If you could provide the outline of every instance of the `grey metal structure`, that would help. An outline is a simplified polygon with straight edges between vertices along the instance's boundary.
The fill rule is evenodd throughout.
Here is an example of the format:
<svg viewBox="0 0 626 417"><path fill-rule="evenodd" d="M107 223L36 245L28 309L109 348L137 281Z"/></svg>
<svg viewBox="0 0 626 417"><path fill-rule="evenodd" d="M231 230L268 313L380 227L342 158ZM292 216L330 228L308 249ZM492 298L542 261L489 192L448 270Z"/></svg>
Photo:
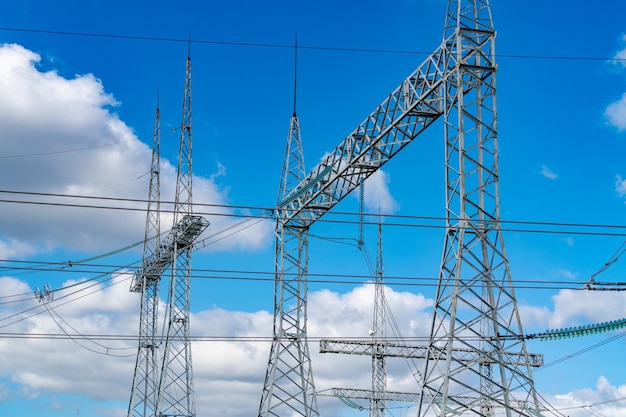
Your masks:
<svg viewBox="0 0 626 417"><path fill-rule="evenodd" d="M273 398L288 415L316 416L318 412L314 402L313 379L308 356L299 357L306 347L306 235L310 226L440 117L444 116L446 150L447 230L429 346L426 351L423 394L419 404L420 416L459 414L492 416L495 408L504 409L506 415L533 415L540 410L531 374L532 356L527 353L499 223L498 158L495 92L495 34L488 0L449 0L443 43L344 140L332 151L294 188L278 202L275 289L275 319L274 341L265 384L261 415L280 415L279 408L265 407Z"/></svg>
<svg viewBox="0 0 626 417"><path fill-rule="evenodd" d="M143 263L134 275L130 291L142 292L142 305L140 317L140 333L139 348L128 413L128 417L165 416L187 417L195 416L191 354L189 336L190 286L191 253L194 242L210 224L205 218L192 214L191 115L191 61L188 57L186 65L186 77L178 165L173 226L165 239L161 242L159 213L160 197L159 185L160 113L158 109L153 151ZM159 282L168 267L171 271L166 319L165 334L157 335Z"/></svg>
<svg viewBox="0 0 626 417"><path fill-rule="evenodd" d="M276 249L274 305L274 334L258 415L266 417L274 416L279 417L300 413L307 417L317 417L317 400L315 392L309 349L306 338L306 316L308 253L308 234L309 214L303 210L286 222L284 216L290 212L277 209L276 214L275 245ZM294 111L291 117L284 162L281 175L278 197L279 202L287 198L306 176L299 122L296 112L296 76L294 76ZM297 41L295 61L297 66Z"/></svg>
<svg viewBox="0 0 626 417"><path fill-rule="evenodd" d="M388 392L387 387L387 369L386 358L391 356L410 357L402 354L395 355L388 347L389 343L386 333L386 309L388 308L385 296L382 241L382 225L378 224L378 238L374 290L374 303L372 327L370 331L371 340L349 341L322 339L320 343L320 353L337 353L366 355L371 356L372 363L371 380L371 390L344 388L333 388L331 391L333 395L342 398L369 399L369 417L384 417L386 412L387 401L404 401L417 402L418 394L395 392Z"/></svg>
<svg viewBox="0 0 626 417"><path fill-rule="evenodd" d="M306 333L307 280L306 275L308 267L308 230L312 224L409 143L438 118L443 114L443 75L446 69L443 51L440 47L411 75L331 153L294 187L281 189L276 212L277 223L276 232L274 333L259 413L260 417L293 415L316 417L318 413ZM289 166L289 158L298 158L293 152L289 152L284 165Z"/></svg>
<svg viewBox="0 0 626 417"><path fill-rule="evenodd" d="M378 239L375 278L375 293L374 302L373 325L371 330L372 342L372 397L370 400L370 417L384 417L386 409L386 401L385 394L387 390L387 368L383 345L386 340L386 300L384 286L384 277L382 235L382 226L379 222L378 227Z"/></svg>
<svg viewBox="0 0 626 417"><path fill-rule="evenodd" d="M128 417L142 417L155 415L157 407L159 372L158 347L157 332L160 272L156 274L144 273L153 263L150 258L159 251L160 245L160 111L157 106L154 131L147 210L142 267L134 275L130 290L141 293L139 339L138 350L129 404Z"/></svg>
<svg viewBox="0 0 626 417"><path fill-rule="evenodd" d="M168 310L166 316L166 330L159 387L158 408L159 416L191 417L196 415L193 391L193 383L189 320L190 312L190 278L193 242L209 225L208 221L202 217L193 215L192 198L192 135L191 58L188 56L186 63L186 74L179 149L174 214L171 248L172 258Z"/></svg>
<svg viewBox="0 0 626 417"><path fill-rule="evenodd" d="M495 32L488 0L449 0L442 48L449 61L445 75L444 107L446 154L446 210L447 226L429 344L428 359L425 363L423 395L420 403L419 415L438 415L461 414L493 416L496 408L503 409L506 416L535 416L540 410L531 372L531 358L527 351L500 227L500 207L498 183L498 164L496 92ZM470 361L455 353L458 348L474 353Z"/></svg>

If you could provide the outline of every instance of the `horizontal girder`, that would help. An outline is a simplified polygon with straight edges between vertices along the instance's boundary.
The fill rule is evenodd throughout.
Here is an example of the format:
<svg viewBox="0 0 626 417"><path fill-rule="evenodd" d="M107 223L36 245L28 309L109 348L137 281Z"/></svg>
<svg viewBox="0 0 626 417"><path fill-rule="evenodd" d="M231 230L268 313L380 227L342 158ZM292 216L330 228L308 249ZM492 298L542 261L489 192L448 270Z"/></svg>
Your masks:
<svg viewBox="0 0 626 417"><path fill-rule="evenodd" d="M332 388L330 394L319 393L319 395L325 395L334 396L339 398L362 399L370 400L375 398L375 399L384 401L407 402L418 402L421 394L415 393L391 391L375 392L371 390L365 389Z"/></svg>
<svg viewBox="0 0 626 417"><path fill-rule="evenodd" d="M281 220L286 224L302 219L299 213L306 212L306 225L312 224L358 186L360 182L371 175L442 115L444 110L444 76L446 72L449 58L445 53L445 41L371 113L362 123L315 167L309 173L306 178L278 203L278 209L284 211Z"/></svg>
<svg viewBox="0 0 626 417"><path fill-rule="evenodd" d="M161 243L160 247L145 260L142 266L135 272L130 290L133 292L140 292L143 284L143 278L146 277L146 286L150 285L154 282L159 280L164 270L170 266L174 260L177 253L191 245L197 238L208 226L209 222L201 216L189 215L185 215L171 230L166 239Z"/></svg>
<svg viewBox="0 0 626 417"><path fill-rule="evenodd" d="M419 359L430 359L437 358L441 360L445 355L445 351L432 346L409 345L382 341L355 340L349 341L322 339L320 342L320 353L339 353L371 356L378 355L388 357L395 357ZM500 360L490 356L488 352L482 352L476 349L471 349L453 348L452 351L456 360L464 362L487 363L494 363ZM521 353L514 353L506 352L505 355L504 363L518 365L526 363L524 357ZM542 354L528 354L528 360L531 366L539 367L543 365L544 361ZM428 355L430 349L432 354Z"/></svg>

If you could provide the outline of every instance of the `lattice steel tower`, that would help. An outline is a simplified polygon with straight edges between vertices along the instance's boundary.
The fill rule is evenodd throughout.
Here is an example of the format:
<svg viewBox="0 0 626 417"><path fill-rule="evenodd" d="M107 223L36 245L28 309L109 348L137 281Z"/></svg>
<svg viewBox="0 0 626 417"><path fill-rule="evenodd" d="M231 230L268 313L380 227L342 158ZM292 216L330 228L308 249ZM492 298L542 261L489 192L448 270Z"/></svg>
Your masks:
<svg viewBox="0 0 626 417"><path fill-rule="evenodd" d="M308 252L308 233L309 215L305 212L300 212L293 218L287 220L288 215L293 213L278 208L276 213L275 246L276 250L275 265L274 319L273 339L258 416L263 417L283 417L300 414L306 417L314 417L318 415L311 362L306 335L306 315ZM294 76L294 110L291 118L283 167L280 182L278 197L278 204L288 196L305 177L305 168L299 122L296 112L297 41L296 40Z"/></svg>
<svg viewBox="0 0 626 417"><path fill-rule="evenodd" d="M140 344L128 416L181 417L195 417L195 404L193 396L193 382L191 352L189 337L191 256L193 243L209 224L205 218L192 214L192 152L191 83L191 60L188 56L186 63L186 74L177 170L176 190L173 221L173 226L166 238L161 243L152 216L158 216L159 195L151 183L146 234L146 245L150 242L150 247L145 249L142 267L135 273L131 291L142 291L142 309L140 329ZM165 314L164 335L157 336L156 330L158 295L158 284L164 272L169 268L170 275L167 310ZM158 178L158 165L156 169L153 149L152 177ZM157 358L161 364L156 366ZM151 236L158 236L152 241Z"/></svg>
<svg viewBox="0 0 626 417"><path fill-rule="evenodd" d="M192 243L208 225L208 221L201 217L193 215L192 198L192 135L191 58L188 56L186 63L186 75L179 147L174 216L172 231L172 259L166 332L158 399L160 416L195 416L195 403L193 395L193 383L189 320L190 314L190 280L192 253Z"/></svg>
<svg viewBox="0 0 626 417"><path fill-rule="evenodd" d="M429 353L424 372L424 392L429 395L421 397L419 416L455 414L493 416L496 409L508 416L515 415L533 416L538 414L539 408L531 371L531 361L524 342L520 317L500 228L500 208L498 178L498 157L496 112L496 93L495 34L488 0L450 0L448 6L443 47L449 61L444 77L445 88L444 122L446 149L445 169L447 226L429 345Z"/></svg>
<svg viewBox="0 0 626 417"><path fill-rule="evenodd" d="M138 351L128 413L128 417L141 417L155 415L158 395L159 369L157 332L160 274L143 273L146 268L141 268L134 276L131 291L141 293L139 340ZM150 257L159 250L160 246L160 111L157 105L153 142L145 233L144 241L143 262L144 266L149 264Z"/></svg>

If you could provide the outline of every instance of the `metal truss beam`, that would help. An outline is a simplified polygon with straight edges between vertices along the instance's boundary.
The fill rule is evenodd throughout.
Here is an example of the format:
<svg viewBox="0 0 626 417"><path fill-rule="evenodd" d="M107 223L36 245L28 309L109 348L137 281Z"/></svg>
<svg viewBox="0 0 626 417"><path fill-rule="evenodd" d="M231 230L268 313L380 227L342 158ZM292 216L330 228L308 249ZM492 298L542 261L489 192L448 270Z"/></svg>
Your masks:
<svg viewBox="0 0 626 417"><path fill-rule="evenodd" d="M358 340L348 341L325 339L320 340L320 353L338 353L371 356L376 354L388 357L410 358L417 359L426 359L443 358L447 354L446 350L438 348L434 346L420 345L409 345L397 343L379 341L375 343L369 340ZM452 354L456 360L471 363L480 362L495 363L493 357L485 355L475 349L452 348ZM503 355L502 362L513 365L521 365L526 364L526 357L517 352L508 352ZM527 355L530 366L537 367L543 366L545 357L541 354L529 354Z"/></svg>
<svg viewBox="0 0 626 417"><path fill-rule="evenodd" d="M365 389L331 388L331 394L324 394L320 393L319 395L329 395L341 398L359 399L370 400L377 397L383 401L396 402L411 402L415 403L419 402L420 394L416 393L403 392L393 391L375 392L371 390Z"/></svg>
<svg viewBox="0 0 626 417"><path fill-rule="evenodd" d="M443 79L446 72L448 59L443 45L432 54L408 77L345 139L332 151L286 196L278 204L278 209L283 212L282 221L288 225L304 211L308 213L306 225L312 224L358 186L360 182L371 175L400 151L443 114L444 97Z"/></svg>

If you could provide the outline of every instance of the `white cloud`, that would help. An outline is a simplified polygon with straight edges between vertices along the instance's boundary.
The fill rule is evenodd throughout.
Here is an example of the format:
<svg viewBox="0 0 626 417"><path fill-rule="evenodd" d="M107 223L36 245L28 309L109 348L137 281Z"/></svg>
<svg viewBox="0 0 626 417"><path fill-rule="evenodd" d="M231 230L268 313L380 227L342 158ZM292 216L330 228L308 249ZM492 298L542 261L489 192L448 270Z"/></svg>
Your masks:
<svg viewBox="0 0 626 417"><path fill-rule="evenodd" d="M626 93L624 93L620 99L608 105L605 111L605 115L610 125L614 126L617 130L621 132L626 130Z"/></svg>
<svg viewBox="0 0 626 417"><path fill-rule="evenodd" d="M545 165L542 165L541 174L543 176L548 179L554 180L558 178L558 175Z"/></svg>
<svg viewBox="0 0 626 417"><path fill-rule="evenodd" d="M604 377L600 376L596 383L595 389L585 388L576 390L563 394L545 397L553 408L562 411L570 417L587 417L591 415L619 417L626 417L626 407L624 407L624 399L626 396L626 385L614 386Z"/></svg>
<svg viewBox="0 0 626 417"><path fill-rule="evenodd" d="M146 199L151 151L111 109L119 104L105 89L102 82L89 73L68 80L54 71L42 72L36 67L41 57L18 44L0 45L0 130L4 133L0 145L0 190L7 190L138 199ZM13 257L32 255L36 251L48 251L59 247L87 252L115 249L143 239L145 215L142 211L109 210L3 203L0 218L0 253ZM213 179L225 175L225 168L218 164L215 176L208 178L194 177L194 203L228 205L227 188L219 187ZM216 248L256 248L271 241L271 228L266 224L257 224L222 240ZM47 203L80 204L130 207L144 209L146 203L132 204L123 202L44 197L8 194L10 199L43 201ZM161 160L162 200L173 200L177 170L166 160ZM210 234L232 227L237 222L226 216L210 216ZM171 227L171 219L165 217L162 222L163 231ZM232 213L229 209L221 208L218 214Z"/></svg>
<svg viewBox="0 0 626 417"><path fill-rule="evenodd" d="M618 65L620 65L626 68L626 34L622 36L622 43L624 44L624 48L620 50L614 55L613 59L615 60L614 62Z"/></svg>
<svg viewBox="0 0 626 417"><path fill-rule="evenodd" d="M0 396L50 398L50 406L70 408L72 402L62 394L72 393L72 398L89 398L97 401L110 400L125 402L129 399L136 350L134 341L51 340L47 339L0 339L0 357L12 357L0 370ZM268 311L246 312L214 308L193 313L191 319L192 333L196 335L248 338L234 342L228 341L192 342L195 395L199 415L211 414L210 410L219 410L221 415L233 417L249 415L258 409L269 352L273 315ZM87 290L89 283L66 281L56 300L48 304L65 330L72 333L126 335L136 334L138 326L138 294L129 292L124 274L113 277L112 286L100 284ZM365 284L343 294L326 290L309 293L309 334L311 338L356 336L367 339L372 320L373 286ZM317 389L321 390L333 387L368 387L370 383L370 363L366 357L332 354L320 354L317 341L311 341L310 348ZM430 325L430 308L433 302L421 295L387 289L387 298L394 310L394 317L406 336L423 335ZM61 330L42 306L29 296L21 304L0 304L0 318L15 314L17 323L3 330L31 334L62 334ZM416 384L402 359L389 359L389 368L395 377L390 378L390 387L400 390L415 390ZM32 294L32 289L23 281L13 278L0 278L0 300L8 294ZM320 407L325 415L337 415L343 404L333 398L320 398ZM107 352L100 344L110 347L108 357L91 351ZM62 300L61 295L77 291L76 295ZM113 415L121 409L108 409L106 415ZM43 314L31 316L33 307ZM113 354L131 355L127 357L117 357ZM126 351L111 349L129 347Z"/></svg>
<svg viewBox="0 0 626 417"><path fill-rule="evenodd" d="M578 274L567 269L556 269L553 273L555 277L560 278L564 278L568 280L575 280L578 276Z"/></svg>
<svg viewBox="0 0 626 417"><path fill-rule="evenodd" d="M597 323L614 320L626 317L626 295L622 292L605 292L562 290L553 297L554 307L554 311L550 320L550 328L558 328L589 323Z"/></svg>
<svg viewBox="0 0 626 417"><path fill-rule="evenodd" d="M74 400L83 398L124 402L128 402L136 350L132 341L98 341L80 340L81 346L69 340L23 339L0 339L0 357L11 357L0 369L0 397L49 399L49 405L66 410L77 409ZM237 337L249 340L229 341L200 341L192 343L195 394L198 416L218 410L224 417L242 417L258 410L270 346L268 338L272 331L272 314L267 311L245 312L214 308L192 313L191 329L194 335ZM66 281L60 294L78 291L75 300L63 306L58 299L48 304L64 320L60 325L83 334L136 334L138 322L137 312L138 294L128 293L127 276L120 274L113 277L112 285L98 284L87 291L88 282ZM309 314L308 333L311 338L353 337L366 338L372 322L373 286L366 283L342 294L327 289L309 293ZM625 316L626 299L620 294L591 294L564 290L554 297L554 312L542 307L520 306L523 318L551 328L575 325L582 318L599 322ZM370 370L371 364L367 357L318 353L318 343L312 341L310 345L316 388L320 391L335 387L368 388L371 381ZM387 288L386 297L394 312L394 318L406 337L428 335L433 301L421 295ZM61 333L60 329L46 312L32 317L29 308L40 306L31 296L16 304L0 304L0 318L16 314L17 323L2 331L21 332L33 335L39 333ZM595 390L579 390L549 398L550 403L557 408L599 403L624 394L625 386L614 387L601 377ZM388 364L390 375L388 389L414 391L417 385L404 360L389 358ZM0 301L8 295L32 293L32 289L24 281L3 276L0 280ZM345 406L335 398L320 397L320 411L322 415L335 416L345 413ZM125 408L118 406L106 407L100 403L92 414L106 416L124 416ZM84 347L103 352L107 351L95 342L114 348L131 348L126 350L109 349L109 356L94 353ZM618 404L607 404L605 410L610 411ZM93 294L83 298L77 297L88 292ZM114 357L119 353L130 357Z"/></svg>
<svg viewBox="0 0 626 417"><path fill-rule="evenodd" d="M621 177L620 175L616 175L615 188L615 190L621 198L622 197L626 194L626 180Z"/></svg>
<svg viewBox="0 0 626 417"><path fill-rule="evenodd" d="M390 175L386 172L380 169L379 169L365 181L365 205L370 212L377 213L392 214L398 209L398 205L391 193L389 189L389 183L391 182Z"/></svg>
<svg viewBox="0 0 626 417"><path fill-rule="evenodd" d="M626 130L626 92L621 97L621 98L608 105L604 114L609 124L621 132ZM622 68L626 68L626 46L617 52L614 56L614 64ZM626 35L622 35L622 42L626 45Z"/></svg>

